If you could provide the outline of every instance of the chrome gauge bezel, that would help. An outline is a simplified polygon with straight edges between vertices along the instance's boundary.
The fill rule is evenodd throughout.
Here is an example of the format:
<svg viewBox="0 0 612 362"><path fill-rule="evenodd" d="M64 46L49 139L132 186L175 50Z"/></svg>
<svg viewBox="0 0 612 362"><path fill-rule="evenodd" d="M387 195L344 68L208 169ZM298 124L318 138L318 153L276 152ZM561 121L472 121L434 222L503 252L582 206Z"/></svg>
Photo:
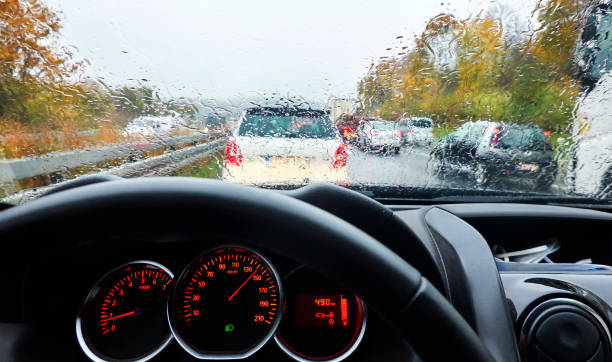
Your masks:
<svg viewBox="0 0 612 362"><path fill-rule="evenodd" d="M339 362L349 357L359 346L364 336L368 318L367 307L364 301L359 296L354 296L359 300L362 310L362 322L358 336L346 351L330 359L319 359L321 358L311 359L297 354L289 348L285 342L276 334L274 338L278 347L290 357L299 362L311 362L315 361L330 362Z"/></svg>
<svg viewBox="0 0 612 362"><path fill-rule="evenodd" d="M148 353L141 357L134 359L118 359L105 356L88 343L89 338L83 330L83 314L86 308L101 290L101 286L108 278L122 269L132 265L152 265L164 271L174 280L174 275L170 269L159 263L148 260L136 260L121 265L114 268L105 274L94 284L78 311L76 319L76 334L79 345L88 358L96 362L103 362L111 360L116 361L144 362L149 360L156 356L167 347L173 338L173 335L169 329L168 335L161 343ZM171 291L167 294L170 295Z"/></svg>
<svg viewBox="0 0 612 362"><path fill-rule="evenodd" d="M194 357L200 359L222 360L237 359L244 359L254 354L259 350L275 335L283 315L284 297L284 292L281 278L273 264L261 253L247 246L239 244L222 244L209 249L201 253L186 266L181 273L170 293L167 305L167 316L171 332L178 344L187 352ZM188 272L198 260L216 251L223 249L230 249L232 248L241 249L253 254L262 260L271 271L275 278L278 285L279 303L279 311L277 317L264 338L256 345L241 353L225 353L221 354L215 353L203 353L194 349L185 341L177 327L174 316L176 295L178 289L177 287L183 280Z"/></svg>

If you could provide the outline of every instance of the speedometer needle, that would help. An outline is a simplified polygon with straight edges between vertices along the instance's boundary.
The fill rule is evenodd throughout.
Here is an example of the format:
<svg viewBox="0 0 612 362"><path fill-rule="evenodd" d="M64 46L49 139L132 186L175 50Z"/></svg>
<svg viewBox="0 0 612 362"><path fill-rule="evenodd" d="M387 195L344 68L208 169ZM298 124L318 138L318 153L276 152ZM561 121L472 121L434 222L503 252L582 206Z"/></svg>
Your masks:
<svg viewBox="0 0 612 362"><path fill-rule="evenodd" d="M104 322L120 318L135 314L135 311L132 311L122 314L110 317L106 319L102 320L102 322Z"/></svg>
<svg viewBox="0 0 612 362"><path fill-rule="evenodd" d="M238 288L228 299L228 301L231 301L232 299L244 286L253 276L256 272L255 270Z"/></svg>

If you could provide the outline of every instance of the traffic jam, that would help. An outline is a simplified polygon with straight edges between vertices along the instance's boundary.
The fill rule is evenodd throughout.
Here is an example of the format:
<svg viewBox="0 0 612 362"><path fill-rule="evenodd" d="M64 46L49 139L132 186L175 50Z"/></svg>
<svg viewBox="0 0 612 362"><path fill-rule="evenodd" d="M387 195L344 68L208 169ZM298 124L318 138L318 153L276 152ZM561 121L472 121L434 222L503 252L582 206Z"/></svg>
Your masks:
<svg viewBox="0 0 612 362"><path fill-rule="evenodd" d="M339 184L396 185L419 187L449 186L480 189L502 187L537 192L551 192L559 174L548 133L538 127L483 121L466 122L455 130L438 127L432 118L405 115L393 121L360 113L358 102L340 99L334 102L335 106L328 110L290 107L249 107L230 131L224 154L222 180L257 185L272 184L302 185L312 182L330 182Z"/></svg>

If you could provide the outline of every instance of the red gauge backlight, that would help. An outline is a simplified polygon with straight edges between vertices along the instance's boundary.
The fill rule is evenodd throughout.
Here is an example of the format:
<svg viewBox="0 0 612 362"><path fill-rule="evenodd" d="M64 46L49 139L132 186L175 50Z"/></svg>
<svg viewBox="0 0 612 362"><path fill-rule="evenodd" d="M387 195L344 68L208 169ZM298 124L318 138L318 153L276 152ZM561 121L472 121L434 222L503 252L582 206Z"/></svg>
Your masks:
<svg viewBox="0 0 612 362"><path fill-rule="evenodd" d="M145 261L139 261L122 266L105 275L92 289L85 301L77 319L77 337L84 352L93 360L137 360L151 357L163 349L171 339L170 331L167 323L166 308L167 294L173 278L169 270L156 263Z"/></svg>
<svg viewBox="0 0 612 362"><path fill-rule="evenodd" d="M359 297L346 291L328 279L309 269L303 268L294 272L283 281L286 288L286 300L285 313L278 330L275 339L280 348L296 360L305 361L339 361L349 356L358 346L365 332L367 318L365 306Z"/></svg>
<svg viewBox="0 0 612 362"><path fill-rule="evenodd" d="M293 322L296 327L347 327L352 323L352 319L356 313L352 309L350 314L351 320L349 320L349 309L347 296L342 294L318 294L311 293L307 294L296 294L293 300L294 305Z"/></svg>
<svg viewBox="0 0 612 362"><path fill-rule="evenodd" d="M283 302L282 291L277 273L264 257L250 250L237 247L227 247L214 250L197 259L184 271L176 285L174 294L170 300L169 313L172 330L179 344L193 356L206 359L215 359L244 358L257 351L274 333L280 321Z"/></svg>

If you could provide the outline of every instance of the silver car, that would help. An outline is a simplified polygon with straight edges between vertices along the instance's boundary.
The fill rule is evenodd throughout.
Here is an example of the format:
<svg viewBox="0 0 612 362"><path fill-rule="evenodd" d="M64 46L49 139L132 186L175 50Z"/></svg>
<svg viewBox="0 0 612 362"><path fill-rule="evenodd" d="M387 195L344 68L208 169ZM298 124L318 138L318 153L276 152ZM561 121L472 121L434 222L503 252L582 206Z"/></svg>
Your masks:
<svg viewBox="0 0 612 362"><path fill-rule="evenodd" d="M412 117L408 118L401 118L398 123L398 128L401 133L402 145L412 145L427 146L431 144L433 139L433 123L431 119L422 117Z"/></svg>
<svg viewBox="0 0 612 362"><path fill-rule="evenodd" d="M358 144L362 149L372 151L379 151L386 152L393 151L397 154L400 150L401 146L401 134L397 129L393 122L387 121L366 121L360 124L357 130L357 140Z"/></svg>
<svg viewBox="0 0 612 362"><path fill-rule="evenodd" d="M339 183L346 182L347 176L346 164L348 155L346 146L340 138L335 127L324 111L318 110L280 107L255 107L247 109L238 127L226 144L225 158L226 164L223 170L222 178L227 181L251 184L298 184L312 182L326 182Z"/></svg>

